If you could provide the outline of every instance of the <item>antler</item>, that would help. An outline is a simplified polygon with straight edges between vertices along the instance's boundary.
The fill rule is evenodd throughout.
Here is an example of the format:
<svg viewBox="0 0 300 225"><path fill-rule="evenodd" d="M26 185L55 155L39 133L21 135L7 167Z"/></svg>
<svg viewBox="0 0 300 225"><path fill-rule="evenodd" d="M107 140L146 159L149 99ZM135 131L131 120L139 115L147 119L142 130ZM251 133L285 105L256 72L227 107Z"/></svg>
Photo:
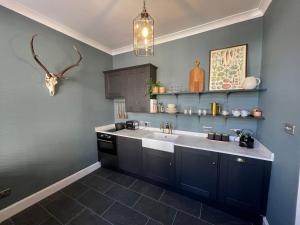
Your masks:
<svg viewBox="0 0 300 225"><path fill-rule="evenodd" d="M38 55L35 53L33 44L34 40L37 35L38 34L36 34L32 36L31 43L31 51L34 58L37 63L43 68L46 73L48 77L51 77L51 75L47 68L46 68L38 58Z"/></svg>
<svg viewBox="0 0 300 225"><path fill-rule="evenodd" d="M78 53L79 57L78 61L74 64L69 66L60 72L59 75L60 77L64 77L62 76L69 70L79 65L80 61L82 60L82 56L80 52L79 52L75 46L73 46L74 50Z"/></svg>

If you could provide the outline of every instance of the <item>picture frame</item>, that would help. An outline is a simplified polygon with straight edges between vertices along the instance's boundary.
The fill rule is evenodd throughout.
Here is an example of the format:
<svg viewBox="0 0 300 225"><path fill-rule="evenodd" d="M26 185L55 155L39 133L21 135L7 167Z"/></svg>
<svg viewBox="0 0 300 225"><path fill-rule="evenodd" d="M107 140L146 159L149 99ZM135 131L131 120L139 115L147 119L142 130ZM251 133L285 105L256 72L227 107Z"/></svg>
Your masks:
<svg viewBox="0 0 300 225"><path fill-rule="evenodd" d="M242 89L242 85L247 75L247 70L248 48L248 44L241 44L243 45L238 45L225 48L210 50L209 69L209 82L208 86L210 91L234 90L238 89Z"/></svg>

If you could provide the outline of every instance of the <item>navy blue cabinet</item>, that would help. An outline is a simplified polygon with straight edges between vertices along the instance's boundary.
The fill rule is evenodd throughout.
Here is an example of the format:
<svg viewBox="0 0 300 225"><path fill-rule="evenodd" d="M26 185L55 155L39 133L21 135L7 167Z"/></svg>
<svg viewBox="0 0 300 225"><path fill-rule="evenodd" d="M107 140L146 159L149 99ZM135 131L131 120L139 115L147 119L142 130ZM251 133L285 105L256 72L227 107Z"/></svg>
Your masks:
<svg viewBox="0 0 300 225"><path fill-rule="evenodd" d="M236 156L224 154L221 154L220 161L219 196L219 201L223 204L230 207L249 212L261 214L265 214L269 182L270 173L271 167L271 162L255 159Z"/></svg>
<svg viewBox="0 0 300 225"><path fill-rule="evenodd" d="M132 173L132 174L141 175L142 165L142 141L137 139L121 137L119 136L117 139L118 162L118 165L119 169Z"/></svg>
<svg viewBox="0 0 300 225"><path fill-rule="evenodd" d="M172 153L156 150L145 148L143 148L143 176L150 179L166 185L173 185L174 181L175 174L174 163L174 154Z"/></svg>
<svg viewBox="0 0 300 225"><path fill-rule="evenodd" d="M215 200L217 191L218 171L218 153L189 148L181 147L176 146L175 150L176 156L176 186L183 190L188 191L201 197L207 199Z"/></svg>

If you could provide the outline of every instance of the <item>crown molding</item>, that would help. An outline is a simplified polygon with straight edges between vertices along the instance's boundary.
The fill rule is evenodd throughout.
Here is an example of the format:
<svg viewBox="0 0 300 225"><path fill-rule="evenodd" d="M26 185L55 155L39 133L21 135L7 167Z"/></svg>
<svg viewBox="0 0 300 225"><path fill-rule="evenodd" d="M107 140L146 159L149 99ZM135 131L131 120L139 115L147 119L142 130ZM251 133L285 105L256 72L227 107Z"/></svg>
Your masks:
<svg viewBox="0 0 300 225"><path fill-rule="evenodd" d="M20 3L15 0L0 0L1 5L20 14L40 23L51 28L89 45L104 52L114 56L120 54L132 51L134 46L130 45L115 49L112 49L100 43L73 29L43 15L38 12L27 7ZM220 19L204 24L189 28L183 30L168 34L160 36L155 39L155 45L164 43L183 38L212 30L230 25L241 22L249 20L263 16L273 0L261 0L258 8L247 11L233 15Z"/></svg>
<svg viewBox="0 0 300 225"><path fill-rule="evenodd" d="M258 10L260 11L262 15L264 15L269 7L272 1L273 0L261 0L259 6L258 5Z"/></svg>
<svg viewBox="0 0 300 225"><path fill-rule="evenodd" d="M0 0L1 5L24 16L29 18L35 21L51 28L64 34L82 42L102 51L106 53L111 54L112 50L104 45L103 45L96 41L79 32L52 19L43 15L38 12L27 7L22 4L21 4L15 0Z"/></svg>
<svg viewBox="0 0 300 225"><path fill-rule="evenodd" d="M165 35L157 37L154 41L156 45L168 42L186 37L205 32L212 30L230 25L241 22L264 16L263 15L262 12L257 8L255 9L240 13L220 19L204 24L189 28L179 31ZM128 45L117 49L112 50L112 55L116 55L128 52L133 50L133 46L132 45Z"/></svg>

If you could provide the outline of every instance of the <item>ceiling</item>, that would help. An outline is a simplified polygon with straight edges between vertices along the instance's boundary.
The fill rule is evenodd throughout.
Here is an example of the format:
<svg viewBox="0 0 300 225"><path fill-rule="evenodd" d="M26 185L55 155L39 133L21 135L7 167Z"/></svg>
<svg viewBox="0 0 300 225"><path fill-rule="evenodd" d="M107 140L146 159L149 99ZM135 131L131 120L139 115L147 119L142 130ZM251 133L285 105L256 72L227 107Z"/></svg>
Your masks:
<svg viewBox="0 0 300 225"><path fill-rule="evenodd" d="M2 5L30 18L66 34L86 43L101 50L113 55L132 50L132 20L141 12L142 6L142 0L53 0L49 1L43 0L0 0ZM146 0L146 5L149 12L155 21L155 28L156 44L162 43L220 27L262 16L265 12L272 0L183 0Z"/></svg>

